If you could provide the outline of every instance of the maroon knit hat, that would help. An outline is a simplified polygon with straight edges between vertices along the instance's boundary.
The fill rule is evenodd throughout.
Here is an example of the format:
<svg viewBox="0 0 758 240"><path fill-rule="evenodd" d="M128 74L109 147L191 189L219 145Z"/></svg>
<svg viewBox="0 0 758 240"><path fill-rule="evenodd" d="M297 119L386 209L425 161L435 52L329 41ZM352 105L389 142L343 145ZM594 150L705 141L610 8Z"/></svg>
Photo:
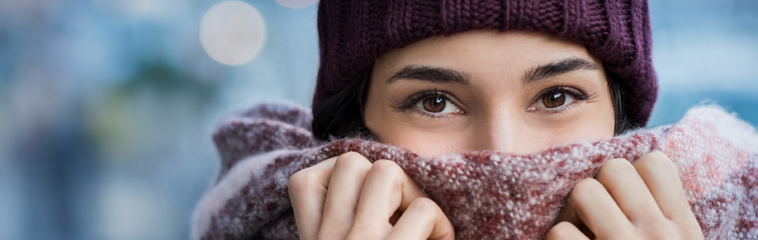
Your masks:
<svg viewBox="0 0 758 240"><path fill-rule="evenodd" d="M404 47L417 41L434 36L447 35L476 29L527 30L545 33L583 44L591 54L602 59L607 70L619 78L626 112L630 122L638 126L645 126L651 114L657 95L657 81L651 58L651 36L647 0L321 0L318 11L318 25L321 55L316 88L313 101L314 105L332 96L350 83L361 70L369 68L377 58L391 50Z"/></svg>

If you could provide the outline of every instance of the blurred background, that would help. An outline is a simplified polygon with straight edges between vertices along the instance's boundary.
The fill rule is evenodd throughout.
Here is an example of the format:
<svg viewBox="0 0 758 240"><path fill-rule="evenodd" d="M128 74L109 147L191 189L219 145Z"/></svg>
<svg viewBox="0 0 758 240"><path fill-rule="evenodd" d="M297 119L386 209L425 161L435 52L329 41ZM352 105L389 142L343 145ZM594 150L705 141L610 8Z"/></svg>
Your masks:
<svg viewBox="0 0 758 240"><path fill-rule="evenodd" d="M0 0L0 239L188 239L193 207L218 171L218 159L210 135L215 122L224 115L262 100L275 99L310 105L318 61L315 0L258 0L236 1L199 0ZM650 0L654 38L654 59L660 82L660 96L650 125L674 123L689 108L706 99L719 103L758 126L758 0Z"/></svg>

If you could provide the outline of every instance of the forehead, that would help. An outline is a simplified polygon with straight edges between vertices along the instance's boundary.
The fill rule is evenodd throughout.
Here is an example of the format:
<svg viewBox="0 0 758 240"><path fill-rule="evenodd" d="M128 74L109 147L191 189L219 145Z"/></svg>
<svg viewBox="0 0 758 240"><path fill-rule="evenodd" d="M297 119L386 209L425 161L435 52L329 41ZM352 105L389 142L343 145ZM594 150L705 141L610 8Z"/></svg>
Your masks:
<svg viewBox="0 0 758 240"><path fill-rule="evenodd" d="M519 31L502 32L494 30L479 30L461 33L443 37L434 37L417 42L403 48L394 50L377 59L374 67L375 71L396 71L408 65L421 64L454 69L469 72L473 74L493 71L505 73L523 74L524 70L559 59L572 58L582 58L600 65L598 60L594 58L589 54L584 46L579 44L548 35L533 32Z"/></svg>

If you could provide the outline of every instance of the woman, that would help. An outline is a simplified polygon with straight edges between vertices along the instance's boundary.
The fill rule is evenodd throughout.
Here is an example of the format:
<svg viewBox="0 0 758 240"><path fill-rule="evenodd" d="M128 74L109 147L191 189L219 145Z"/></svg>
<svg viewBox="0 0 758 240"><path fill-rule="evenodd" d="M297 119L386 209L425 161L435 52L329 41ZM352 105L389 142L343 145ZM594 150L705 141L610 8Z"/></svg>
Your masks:
<svg viewBox="0 0 758 240"><path fill-rule="evenodd" d="M321 63L313 106L313 135L324 141L358 136L406 149L415 154L428 157L480 151L490 151L524 155L572 143L608 140L632 128L645 126L656 98L657 86L650 53L650 32L646 0L568 1L439 1L433 0L373 1L321 0L319 7L319 28ZM289 194L300 239L454 239L455 228L443 211L392 159L371 161L359 153L348 152L296 172L288 181ZM606 161L594 178L587 178L575 184L559 217L544 235L548 239L703 239L703 233L690 207L675 165L663 153L648 153L632 164L623 158ZM279 132L276 139L263 139L265 145L275 145L298 138ZM200 225L224 226L237 220L218 219ZM222 176L235 164L225 162ZM304 121L290 119L281 121L302 125ZM313 147L308 144L287 144L281 146ZM212 191L203 202L215 202ZM266 110L255 114L266 116L273 115ZM206 236L206 226L197 237ZM255 146L261 149L276 149L266 146Z"/></svg>
<svg viewBox="0 0 758 240"><path fill-rule="evenodd" d="M376 60L367 83L367 93L363 116L366 129L377 141L403 147L421 155L445 155L469 151L488 150L525 154L569 143L607 139L613 136L617 121L615 117L611 89L615 85L607 80L602 61L590 55L584 46L544 34L529 32L469 31L445 37L428 38L385 54ZM387 237L391 239L447 239L453 236L453 227L435 204L424 197L424 193L410 181L393 161L384 161L373 164L358 154L348 153L297 173L290 179L290 193L301 239L371 239ZM580 183L570 198L569 212L574 223L583 223L601 239L619 236L647 239L657 237L669 239L699 239L702 234L685 198L678 179L665 176L676 174L666 156L650 154L633 166L622 160L610 161L599 173L596 179L588 179ZM547 239L574 239L583 235L576 224L559 224L550 231ZM387 220L399 209L405 209L394 228ZM384 209L373 208L378 202L392 202L393 197L398 201ZM667 189L658 195L651 194L651 189ZM657 204L655 200L672 203L668 205ZM316 112L315 126L321 120ZM398 181L409 187L400 189ZM363 90L346 88L351 92Z"/></svg>
<svg viewBox="0 0 758 240"><path fill-rule="evenodd" d="M650 71L649 76L615 79L604 71L604 60L616 65L620 56L606 56L603 60L589 53L586 45L564 39L579 36L587 25L570 26L567 21L561 30L564 38L534 31L499 31L508 27L527 29L550 25L542 15L570 14L569 8L579 8L554 1L530 2L508 1L505 5L533 4L542 6L515 6L522 11L529 9L543 11L534 15L522 15L519 19L537 21L536 26L517 25L506 19L494 24L482 23L483 27L462 26L467 19L437 19L461 22L458 32L448 36L433 36L443 34L411 25L422 18L411 16L391 18L405 10L415 15L439 13L452 15L469 7L474 14L499 10L494 2L471 3L467 6L444 6L451 1L409 1L389 4L385 22L398 21L397 26L407 34L430 36L380 55L363 79L355 79L352 86L323 103L317 92L314 107L314 132L324 138L329 134L340 136L361 130L374 136L377 141L403 147L421 155L444 155L469 151L488 150L525 154L569 143L607 139L627 126L622 106L630 104L620 97L619 82L637 82L655 85L649 58L649 31L646 20L635 22L630 17L625 24L637 24L632 31L646 41L634 56L644 63L634 67ZM301 239L453 239L453 228L440 209L414 185L391 160L372 164L358 154L350 153L324 162L296 174L290 180L290 193ZM596 178L580 182L575 188L565 215L574 224L558 224L549 231L548 239L577 239L584 236L579 228L585 225L600 239L622 236L630 238L701 239L702 234L685 198L678 179L669 177L672 163L663 155L650 154L633 166L622 160L608 162ZM351 21L337 22L328 12L357 4L347 1L323 1L320 6L322 50L329 49L333 38L350 38L329 30L353 27ZM609 12L615 7L626 7L631 16L648 18L644 1L611 1L605 6ZM328 68L333 65L328 52L322 60L318 89L323 91L331 76ZM633 111L633 124L644 124L652 108L647 105L647 112ZM594 15L591 1L586 3L583 15L574 20L588 20ZM331 110L352 103L359 105L357 110L346 112ZM394 226L387 221L399 209L404 210ZM333 122L345 122L346 115L361 117L356 121L341 125ZM398 33L403 45L418 39ZM363 91L366 95L347 100L338 98ZM374 208L377 201L393 203L385 209ZM615 14L623 15L622 11L609 13L607 21L612 22ZM362 10L369 12L383 4L377 3ZM654 99L655 91L651 88L644 97ZM497 28L493 30L474 30L478 28ZM348 126L342 130L330 126ZM363 17L374 17L365 11ZM358 45L373 45L359 41ZM346 54L333 49L334 54ZM434 6L424 10L416 8Z"/></svg>

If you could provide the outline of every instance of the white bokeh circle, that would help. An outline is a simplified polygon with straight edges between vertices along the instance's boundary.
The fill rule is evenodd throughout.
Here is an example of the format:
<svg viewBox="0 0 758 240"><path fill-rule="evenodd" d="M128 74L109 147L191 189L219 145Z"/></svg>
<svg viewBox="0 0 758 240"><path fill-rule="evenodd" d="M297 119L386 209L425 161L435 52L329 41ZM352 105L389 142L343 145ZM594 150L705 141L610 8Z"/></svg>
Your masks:
<svg viewBox="0 0 758 240"><path fill-rule="evenodd" d="M223 1L216 4L207 11L201 20L200 29L200 40L203 47L210 57L221 63L229 65L240 65L245 63L254 58L260 51L264 45L266 30L263 18L257 10L249 4L239 1Z"/></svg>
<svg viewBox="0 0 758 240"><path fill-rule="evenodd" d="M275 0L277 3L281 5L289 8L298 9L304 8L318 2L318 0Z"/></svg>

